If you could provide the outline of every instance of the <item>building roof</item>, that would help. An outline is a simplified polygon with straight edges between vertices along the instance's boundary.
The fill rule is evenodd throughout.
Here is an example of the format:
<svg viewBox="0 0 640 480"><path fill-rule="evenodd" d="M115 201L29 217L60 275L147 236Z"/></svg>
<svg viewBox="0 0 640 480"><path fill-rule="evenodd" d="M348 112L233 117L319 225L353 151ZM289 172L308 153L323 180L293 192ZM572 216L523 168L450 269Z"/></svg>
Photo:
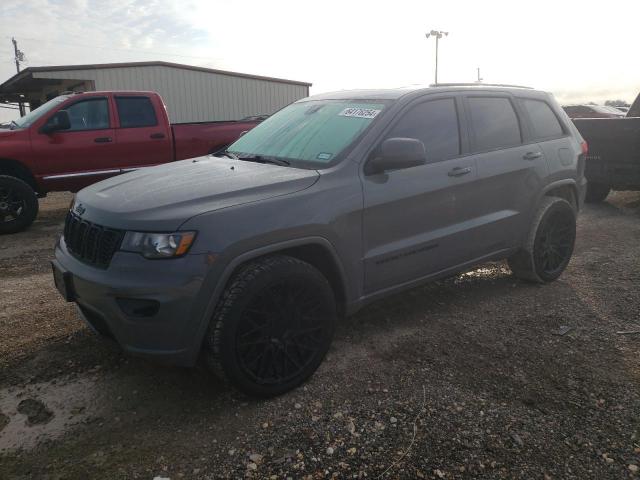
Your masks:
<svg viewBox="0 0 640 480"><path fill-rule="evenodd" d="M202 72L267 81L311 87L311 83L257 75L227 71L203 67L160 61L149 61L145 62L134 62L118 63L96 64L74 65L28 67L7 80L0 85L0 93L12 93L12 86L26 78L32 77L33 73L40 72L57 72L79 70L106 69L136 67L163 67Z"/></svg>

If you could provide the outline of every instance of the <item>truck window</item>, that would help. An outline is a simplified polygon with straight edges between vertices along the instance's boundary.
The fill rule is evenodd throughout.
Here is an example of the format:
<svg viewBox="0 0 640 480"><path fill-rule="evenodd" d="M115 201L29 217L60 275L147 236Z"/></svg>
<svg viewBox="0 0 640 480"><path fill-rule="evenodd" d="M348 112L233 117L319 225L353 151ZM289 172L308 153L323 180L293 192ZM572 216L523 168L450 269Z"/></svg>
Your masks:
<svg viewBox="0 0 640 480"><path fill-rule="evenodd" d="M387 138L399 137L419 139L424 143L427 155L427 161L430 163L454 157L460 154L460 139L457 113L454 99L450 98L423 102L410 109L392 129Z"/></svg>
<svg viewBox="0 0 640 480"><path fill-rule="evenodd" d="M109 128L109 117L108 102L106 98L91 98L84 100L78 101L65 109L69 115L71 127L68 131L96 130Z"/></svg>
<svg viewBox="0 0 640 480"><path fill-rule="evenodd" d="M468 102L472 127L475 134L475 151L482 151L513 146L522 143L519 121L509 98L493 97L469 97Z"/></svg>
<svg viewBox="0 0 640 480"><path fill-rule="evenodd" d="M121 128L133 128L154 126L158 124L157 119L153 105L148 97L131 97L133 96L121 97L115 97Z"/></svg>
<svg viewBox="0 0 640 480"><path fill-rule="evenodd" d="M561 125L556 116L546 102L540 100L526 99L522 99L522 103L530 118L536 139L540 139L560 136L564 133Z"/></svg>

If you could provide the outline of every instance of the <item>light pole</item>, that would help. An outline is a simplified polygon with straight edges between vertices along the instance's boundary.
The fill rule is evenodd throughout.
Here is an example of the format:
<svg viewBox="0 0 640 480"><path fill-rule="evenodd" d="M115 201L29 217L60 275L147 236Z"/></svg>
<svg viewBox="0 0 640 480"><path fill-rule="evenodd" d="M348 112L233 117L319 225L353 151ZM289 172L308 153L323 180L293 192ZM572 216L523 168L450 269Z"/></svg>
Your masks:
<svg viewBox="0 0 640 480"><path fill-rule="evenodd" d="M433 30L426 34L427 40L430 36L434 36L436 40L436 46L435 53L436 51L435 60L435 83L437 86L438 80L438 44L439 40L444 36L448 36L449 32Z"/></svg>

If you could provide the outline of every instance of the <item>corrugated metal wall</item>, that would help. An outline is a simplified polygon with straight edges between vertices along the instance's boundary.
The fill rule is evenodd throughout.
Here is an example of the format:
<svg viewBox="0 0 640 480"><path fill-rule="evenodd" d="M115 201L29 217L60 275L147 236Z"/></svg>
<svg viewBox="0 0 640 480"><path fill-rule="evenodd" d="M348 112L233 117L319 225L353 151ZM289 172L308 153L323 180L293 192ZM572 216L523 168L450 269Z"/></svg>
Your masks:
<svg viewBox="0 0 640 480"><path fill-rule="evenodd" d="M44 72L34 72L33 77L40 78L94 80L96 90L146 90L157 91L164 98L172 123L220 120L236 120L247 116L269 114L301 98L308 96L309 87L304 85L236 76L164 66L135 66L129 67Z"/></svg>

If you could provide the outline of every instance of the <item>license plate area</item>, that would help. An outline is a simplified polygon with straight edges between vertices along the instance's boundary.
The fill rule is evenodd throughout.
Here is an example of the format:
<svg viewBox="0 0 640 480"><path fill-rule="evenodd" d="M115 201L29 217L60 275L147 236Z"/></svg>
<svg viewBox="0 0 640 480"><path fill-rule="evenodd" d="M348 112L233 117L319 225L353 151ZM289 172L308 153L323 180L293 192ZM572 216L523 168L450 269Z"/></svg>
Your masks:
<svg viewBox="0 0 640 480"><path fill-rule="evenodd" d="M76 299L73 283L73 277L71 273L65 270L54 260L51 263L53 274L54 282L57 289L64 299L68 302L72 302Z"/></svg>

